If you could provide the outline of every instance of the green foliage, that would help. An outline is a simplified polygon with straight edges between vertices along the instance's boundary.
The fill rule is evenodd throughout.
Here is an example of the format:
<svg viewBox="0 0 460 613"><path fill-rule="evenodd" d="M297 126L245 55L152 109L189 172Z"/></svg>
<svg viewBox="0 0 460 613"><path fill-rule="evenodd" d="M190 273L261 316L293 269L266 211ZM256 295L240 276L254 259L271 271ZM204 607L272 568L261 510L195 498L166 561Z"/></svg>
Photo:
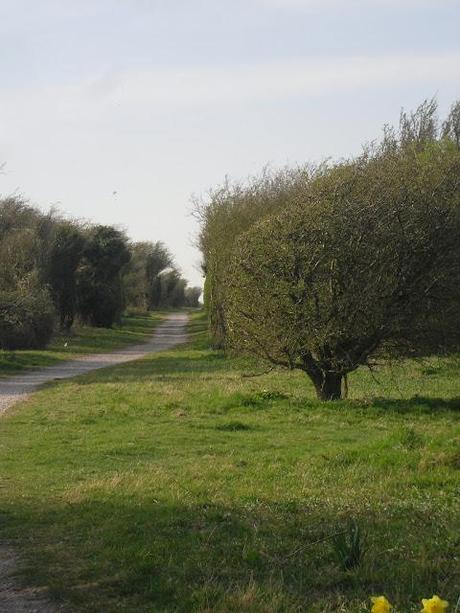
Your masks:
<svg viewBox="0 0 460 613"><path fill-rule="evenodd" d="M66 222L60 222L56 224L49 250L48 280L59 317L61 329L70 330L75 318L77 306L77 272L85 245L85 237L82 231L77 225Z"/></svg>
<svg viewBox="0 0 460 613"><path fill-rule="evenodd" d="M159 306L159 275L166 269L173 265L173 257L165 245L161 242L152 243L150 242L139 242L130 244L131 260L125 268L123 276L123 283L125 290L126 301L128 305L141 308L148 310Z"/></svg>
<svg viewBox="0 0 460 613"><path fill-rule="evenodd" d="M238 239L228 279L226 310L230 341L237 347L291 368L301 368L312 378L321 397L340 398L340 379L379 352L398 353L436 351L448 345L458 346L458 331L460 295L460 224L459 191L456 178L460 172L460 154L441 143L415 154L411 151L390 155L365 156L355 163L343 165L307 186L302 203L253 227Z"/></svg>
<svg viewBox="0 0 460 613"><path fill-rule="evenodd" d="M43 219L42 214L19 198L7 198L0 201L0 288L6 290L14 290L32 276L37 283L42 280L46 264L47 242L50 218Z"/></svg>
<svg viewBox="0 0 460 613"><path fill-rule="evenodd" d="M173 293L177 281L178 283L181 277L179 273L174 267L174 259L170 252L162 242L158 242L153 245L153 248L147 256L145 264L145 271L147 282L147 300L148 308L152 309L163 308L170 305L167 304L170 298L169 290ZM168 272L174 274L174 281L167 287L162 279L163 275L168 273Z"/></svg>
<svg viewBox="0 0 460 613"><path fill-rule="evenodd" d="M122 289L122 269L130 261L130 254L126 238L123 233L109 226L96 226L90 230L82 255L82 260L79 268L77 285L78 293L78 310L83 321L92 325L100 327L111 327L115 322L120 320L121 314L124 307L124 299Z"/></svg>
<svg viewBox="0 0 460 613"><path fill-rule="evenodd" d="M426 354L460 347L460 190L457 179L460 173L460 151L449 131L440 136L434 100L422 104L415 113L402 114L399 132L386 128L382 143L369 147L356 159L261 178L244 187L221 189L203 210L201 242L207 279L207 300L212 332L222 341L240 351L252 353L275 364L304 370L314 383L319 397L328 400L341 398L343 377L376 356Z"/></svg>
<svg viewBox="0 0 460 613"><path fill-rule="evenodd" d="M460 100L452 105L450 112L446 120L443 125L442 129L442 133L443 137L453 143L460 149Z"/></svg>
<svg viewBox="0 0 460 613"><path fill-rule="evenodd" d="M309 172L307 168L273 172L266 168L261 177L252 177L246 185L237 183L231 184L228 180L221 186L211 191L207 200L194 202L195 215L201 225L199 244L203 257L203 270L206 278L205 291L205 305L208 313L213 344L217 347L224 347L227 339L227 325L224 305L229 272L228 271L235 240L255 222L283 209L286 205L291 193Z"/></svg>
<svg viewBox="0 0 460 613"><path fill-rule="evenodd" d="M0 290L0 349L13 349L42 348L46 346L52 335L54 326L55 312L48 291L44 288L30 286L12 290Z"/></svg>
<svg viewBox="0 0 460 613"><path fill-rule="evenodd" d="M332 537L332 542L336 558L338 562L344 570L351 570L359 566L363 560L364 552L363 539L361 530L359 524L355 521L351 521L345 530L339 532Z"/></svg>
<svg viewBox="0 0 460 613"><path fill-rule="evenodd" d="M175 269L171 269L163 272L159 277L159 297L158 306L165 307L171 307L176 308L185 304L185 293L186 281L181 276L179 272Z"/></svg>
<svg viewBox="0 0 460 613"><path fill-rule="evenodd" d="M195 308L199 307L200 303L199 300L201 296L202 292L201 287L187 287L185 290L185 306Z"/></svg>
<svg viewBox="0 0 460 613"><path fill-rule="evenodd" d="M55 314L52 301L43 280L47 263L47 247L52 226L51 216L44 216L17 197L0 200L0 349L40 348L45 346L53 333Z"/></svg>
<svg viewBox="0 0 460 613"><path fill-rule="evenodd" d="M111 226L93 226L66 219L52 210L48 214L44 214L20 198L12 197L0 200L0 273L1 347L42 347L50 339L57 314L61 332L69 334L76 317L91 326L108 327L120 322L122 313L126 305L145 312L150 308L177 307L187 305L196 306L200 292L199 288L186 288L186 282L174 266L172 256L163 243L129 243L124 233Z"/></svg>
<svg viewBox="0 0 460 613"><path fill-rule="evenodd" d="M201 288L187 288L187 282L175 266L173 256L164 244L160 241L155 243L146 242L134 243L130 246L131 254L131 261L125 268L123 274L123 283L127 306L142 308L146 310L151 309L175 308L185 306L198 306L198 300L201 293Z"/></svg>
<svg viewBox="0 0 460 613"><path fill-rule="evenodd" d="M240 421L233 421L225 423L216 425L216 429L222 431L234 432L241 431L246 431L251 430L251 426Z"/></svg>

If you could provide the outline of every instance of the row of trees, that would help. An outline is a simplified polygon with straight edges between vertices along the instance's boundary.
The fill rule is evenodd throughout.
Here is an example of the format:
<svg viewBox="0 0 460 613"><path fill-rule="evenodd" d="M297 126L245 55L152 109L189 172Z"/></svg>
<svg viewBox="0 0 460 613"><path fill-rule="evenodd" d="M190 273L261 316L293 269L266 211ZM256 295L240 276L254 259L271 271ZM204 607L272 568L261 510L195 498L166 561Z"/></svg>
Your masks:
<svg viewBox="0 0 460 613"><path fill-rule="evenodd" d="M70 331L76 317L88 325L110 327L115 323L120 323L122 313L126 307L131 306L147 310L167 307L198 306L201 289L187 287L187 283L175 266L171 252L161 243L132 243L124 232L111 226L93 225L69 220L54 212L44 214L17 197L0 199L0 348L42 347L48 342L58 322L62 329Z"/></svg>
<svg viewBox="0 0 460 613"><path fill-rule="evenodd" d="M198 307L202 291L200 287L187 287L187 281L182 277L180 272L175 265L173 256L162 242L139 242L131 244L131 260L125 271L124 280L124 285L126 293L126 300L128 304L145 310L152 310L171 307L179 307L183 306Z"/></svg>
<svg viewBox="0 0 460 613"><path fill-rule="evenodd" d="M458 349L460 342L460 102L455 103L443 124L438 121L436 100L426 101L414 113L402 113L398 129L385 127L382 141L366 147L360 156L334 163L328 162L275 172L268 171L244 184L226 184L212 191L207 199L196 204L196 211L201 223L200 241L205 275L205 302L212 332L216 345L254 354L282 366L301 369L311 378L320 399L341 398L343 378L361 365L369 365L375 356L410 355Z"/></svg>

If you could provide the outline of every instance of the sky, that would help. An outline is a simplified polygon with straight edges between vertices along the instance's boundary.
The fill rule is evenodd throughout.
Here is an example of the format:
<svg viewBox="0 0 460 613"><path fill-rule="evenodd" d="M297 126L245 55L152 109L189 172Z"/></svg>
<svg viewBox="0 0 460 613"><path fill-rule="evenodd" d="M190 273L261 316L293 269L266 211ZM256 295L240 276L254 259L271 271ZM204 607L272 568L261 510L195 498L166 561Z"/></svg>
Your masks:
<svg viewBox="0 0 460 613"><path fill-rule="evenodd" d="M437 95L441 116L460 95L460 0L0 0L0 163L4 164L0 180L0 195L20 194L44 211L55 205L70 216L120 226L135 240L162 240L172 249L179 267L192 284L201 284L200 255L193 243L198 229L191 213L191 198L222 182L226 176L241 180L268 165L275 167L358 154L363 143L378 138L385 123L397 123L401 108L412 109L425 99Z"/></svg>

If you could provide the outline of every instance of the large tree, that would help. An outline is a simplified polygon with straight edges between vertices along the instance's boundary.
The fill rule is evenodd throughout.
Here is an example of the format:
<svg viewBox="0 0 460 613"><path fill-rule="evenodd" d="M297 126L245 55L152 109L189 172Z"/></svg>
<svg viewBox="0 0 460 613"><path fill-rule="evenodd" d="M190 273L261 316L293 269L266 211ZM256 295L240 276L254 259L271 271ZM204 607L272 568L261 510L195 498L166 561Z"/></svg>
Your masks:
<svg viewBox="0 0 460 613"><path fill-rule="evenodd" d="M63 221L59 221L55 226L50 243L48 259L47 278L58 314L61 328L69 331L74 322L77 306L77 270L81 260L85 243L84 232L74 223Z"/></svg>
<svg viewBox="0 0 460 613"><path fill-rule="evenodd" d="M450 140L392 143L388 139L381 148L366 153L356 160L339 164L308 182L285 211L255 225L238 239L228 278L226 314L231 342L235 346L284 366L301 369L310 377L320 399L337 399L341 397L342 378L378 353L411 354L458 346L460 321L460 158L459 150Z"/></svg>
<svg viewBox="0 0 460 613"><path fill-rule="evenodd" d="M122 288L122 269L130 261L130 253L126 236L120 231L110 226L99 225L90 229L83 252L81 264L79 268L77 285L79 314L83 320L91 325L101 327L110 327L120 318L124 305L124 300Z"/></svg>
<svg viewBox="0 0 460 613"><path fill-rule="evenodd" d="M162 277L165 271L174 267L174 259L168 248L160 241L152 244L152 247L148 253L145 264L145 268L147 291L147 302L148 308L153 309L160 308L167 305L165 301L164 280L162 282Z"/></svg>
<svg viewBox="0 0 460 613"><path fill-rule="evenodd" d="M185 290L187 283L174 264L174 259L168 248L160 241L154 243L148 242L133 243L130 248L132 255L131 260L124 273L123 280L128 305L147 309L158 309L172 306L179 307L186 303Z"/></svg>
<svg viewBox="0 0 460 613"><path fill-rule="evenodd" d="M200 298L203 292L202 288L194 286L195 287L189 287L185 289L185 305L189 307L195 308L199 307L200 303Z"/></svg>

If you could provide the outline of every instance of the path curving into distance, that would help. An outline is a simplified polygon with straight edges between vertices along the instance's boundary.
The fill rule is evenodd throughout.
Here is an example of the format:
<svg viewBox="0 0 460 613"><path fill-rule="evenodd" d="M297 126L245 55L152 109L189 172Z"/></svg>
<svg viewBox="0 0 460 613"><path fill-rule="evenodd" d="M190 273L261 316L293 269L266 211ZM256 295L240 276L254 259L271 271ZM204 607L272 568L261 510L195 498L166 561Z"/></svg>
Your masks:
<svg viewBox="0 0 460 613"><path fill-rule="evenodd" d="M186 328L188 317L186 313L175 313L170 315L156 327L153 335L147 342L106 353L83 356L40 369L33 370L6 378L0 378L0 415L13 405L27 398L32 392L45 383L56 380L65 379L84 374L91 371L139 359L148 354L168 349L187 341Z"/></svg>
<svg viewBox="0 0 460 613"><path fill-rule="evenodd" d="M139 359L150 353L154 353L172 348L187 341L186 326L189 317L184 313L176 313L170 315L157 326L152 337L145 343L125 348L109 353L84 356L52 366L20 374L0 380L0 416L16 403L25 399L40 386L46 382L74 377L95 370ZM0 613L64 613L64 609L48 601L41 590L21 586L15 579L15 573L19 563L17 551L10 544L0 543Z"/></svg>

